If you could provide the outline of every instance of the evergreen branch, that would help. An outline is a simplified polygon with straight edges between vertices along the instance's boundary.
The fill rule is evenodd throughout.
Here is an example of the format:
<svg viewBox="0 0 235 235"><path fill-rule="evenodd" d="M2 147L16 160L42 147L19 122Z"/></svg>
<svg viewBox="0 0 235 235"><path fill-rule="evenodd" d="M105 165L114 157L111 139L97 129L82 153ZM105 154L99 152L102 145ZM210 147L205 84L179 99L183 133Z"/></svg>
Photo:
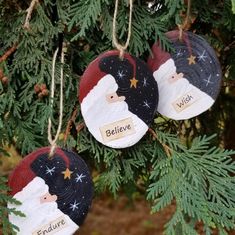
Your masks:
<svg viewBox="0 0 235 235"><path fill-rule="evenodd" d="M189 224L194 218L197 221L202 221L209 232L208 227L221 229L219 228L234 229L235 227L233 222L235 218L234 207L235 209L235 195L234 191L235 183L235 177L231 176L235 171L235 163L230 156L235 153L234 151L222 150L214 147L210 148L210 141L214 136L207 137L205 136L194 139L191 148L179 148L180 144L176 144L177 138L171 137L168 141L167 134L159 132L168 143L173 142L174 144L170 144L174 151L171 158L164 158L153 165L153 170L149 179L156 181L150 184L148 190L148 199L155 201L152 209L154 213L164 208L174 200L176 203L176 212L167 225L166 234L174 234L176 230L179 226L183 234L197 234L194 227Z"/></svg>
<svg viewBox="0 0 235 235"><path fill-rule="evenodd" d="M154 130L150 128L147 130L153 135L153 139L157 139L164 149L164 150L166 153L169 158L172 154L172 152L173 150L158 138L158 136Z"/></svg>
<svg viewBox="0 0 235 235"><path fill-rule="evenodd" d="M12 214L17 215L15 216L25 217L25 216L22 212L18 211L14 208L14 205L20 205L21 203L15 199L8 195L8 191L10 190L6 184L7 180L6 178L2 177L0 177L0 227L2 227L3 234L16 234L17 231L19 231L19 228L10 222L8 218L9 215ZM7 206L11 204L11 208L7 207Z"/></svg>
<svg viewBox="0 0 235 235"><path fill-rule="evenodd" d="M77 37L82 37L86 35L86 32L88 28L94 26L100 15L102 11L102 3L107 1L105 0L90 0L92 1L87 1L85 5L83 2L78 2L71 6L71 10L70 13L72 17L70 22L68 26L69 32L74 26L78 25L79 27L79 33L74 36L72 40L75 40L79 38Z"/></svg>
<svg viewBox="0 0 235 235"><path fill-rule="evenodd" d="M177 15L177 11L184 5L184 1L180 0L165 0L165 4L168 8L167 14L163 17L163 20L166 20L173 16L174 14Z"/></svg>

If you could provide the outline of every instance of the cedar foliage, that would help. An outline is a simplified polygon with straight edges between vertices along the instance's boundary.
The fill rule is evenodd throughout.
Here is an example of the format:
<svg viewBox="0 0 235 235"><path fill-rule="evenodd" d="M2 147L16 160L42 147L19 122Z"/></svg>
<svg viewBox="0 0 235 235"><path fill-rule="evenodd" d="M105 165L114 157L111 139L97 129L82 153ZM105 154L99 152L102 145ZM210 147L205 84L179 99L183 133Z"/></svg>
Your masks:
<svg viewBox="0 0 235 235"><path fill-rule="evenodd" d="M64 91L65 95L64 106L63 134L75 108L79 115L71 122L80 131L70 135L65 143L61 140L60 145L77 150L97 174L94 181L97 192L108 190L116 196L122 190L129 194L144 188L146 199L152 203L152 212L157 213L172 202L176 204L176 211L165 227L165 235L179 234L188 235L198 234L196 224L202 221L205 234L210 235L216 227L222 235L234 229L235 209L235 178L234 180L235 164L231 157L234 151L223 150L212 145L225 147L232 145L228 141L235 128L234 91L232 87L223 87L216 103L211 110L193 119L178 122L166 119L157 115L151 127L153 131L148 133L141 141L131 148L120 150L108 148L97 142L83 126L77 96L77 90L79 79L86 67L97 55L112 48L112 22L114 1L104 0L40 0L33 11L29 29L22 28L30 0L0 0L0 56L16 44L17 48L6 60L1 61L0 68L8 79L8 83L0 82L0 151L7 144L13 144L24 155L39 147L48 145L47 138L47 120L50 115L56 128L58 113L51 110L48 95L39 97L34 85L43 86L49 89L51 77L51 63L54 50L58 46L61 36L67 44L66 62L64 68L65 72ZM194 20L189 29L204 37L216 50L223 70L224 82L232 83L235 78L235 29L234 0L199 0L193 1L191 13ZM181 23L187 7L184 0L158 0L152 1L134 0L132 35L128 51L134 55L146 60L153 42L159 40L164 49L170 50L170 46L164 35L166 31L176 28L177 24ZM6 178L0 177L0 221L5 235L17 230L7 219L7 213L16 213L21 216L20 212L6 209L7 202L14 202L7 194ZM119 40L125 41L128 25L129 9L126 0L121 0L117 18ZM55 110L58 110L59 96L55 96ZM55 77L59 78L59 62L57 64ZM216 138L212 133L217 133Z"/></svg>

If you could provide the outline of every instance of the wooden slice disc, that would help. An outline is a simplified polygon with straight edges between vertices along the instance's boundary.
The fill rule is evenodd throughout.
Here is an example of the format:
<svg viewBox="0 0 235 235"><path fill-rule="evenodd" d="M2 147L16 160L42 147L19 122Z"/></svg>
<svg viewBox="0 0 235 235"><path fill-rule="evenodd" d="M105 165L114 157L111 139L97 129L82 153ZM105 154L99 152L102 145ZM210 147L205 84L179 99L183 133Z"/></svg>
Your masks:
<svg viewBox="0 0 235 235"><path fill-rule="evenodd" d="M25 157L12 173L9 178L9 185L13 197L22 203L21 205L8 204L8 208L15 208L24 213L26 217L21 217L10 214L9 218L12 223L19 227L20 232L16 234L44 234L48 234L52 233L61 234L73 234L83 222L87 214L91 204L93 195L93 189L92 180L86 164L76 153L60 148L56 148L54 155L50 160L48 156L51 147L47 147L39 149Z"/></svg>
<svg viewBox="0 0 235 235"><path fill-rule="evenodd" d="M158 100L158 90L157 85L153 77L152 73L144 62L137 58L129 54L125 53L123 60L119 59L119 51L110 51L101 55L89 64L81 79L80 85L79 96L81 107L81 111L85 122L90 132L98 141L107 146L115 148L123 148L131 146L137 143L144 135L147 131L149 126L153 119Z"/></svg>
<svg viewBox="0 0 235 235"><path fill-rule="evenodd" d="M158 112L163 115L176 120L188 119L196 116L209 109L214 103L219 93L221 85L222 75L220 65L214 50L207 42L206 40L199 36L190 32L184 32L183 35L182 40L179 39L179 30L171 31L166 34L171 43L173 50L169 53L161 49L160 45L156 42L153 46L152 51L153 56L150 56L147 63L153 72L153 75L158 84L159 92L159 97Z"/></svg>

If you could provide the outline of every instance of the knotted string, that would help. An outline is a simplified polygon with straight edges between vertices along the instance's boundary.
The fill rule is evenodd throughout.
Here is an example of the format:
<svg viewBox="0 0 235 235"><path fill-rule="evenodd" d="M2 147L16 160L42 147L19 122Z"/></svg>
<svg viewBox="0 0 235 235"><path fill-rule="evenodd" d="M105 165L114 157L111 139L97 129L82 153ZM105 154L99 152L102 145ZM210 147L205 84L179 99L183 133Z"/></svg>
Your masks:
<svg viewBox="0 0 235 235"><path fill-rule="evenodd" d="M180 24L178 25L179 31L179 40L183 41L182 40L183 36L183 31L184 31L186 26L187 26L190 21L191 24L191 0L188 0L187 9L186 17L183 23L184 24Z"/></svg>
<svg viewBox="0 0 235 235"><path fill-rule="evenodd" d="M49 157L52 157L54 153L56 146L56 142L59 136L61 130L63 114L63 73L64 55L64 46L62 49L61 56L61 60L60 79L60 96L59 115L59 122L56 134L53 140L52 135L52 130L51 132L52 127L52 124L51 117L49 117L48 122L48 140L51 146L50 150ZM51 107L53 111L54 98L55 90L55 65L58 52L59 48L57 48L53 56L52 64L51 83L51 93L50 91Z"/></svg>
<svg viewBox="0 0 235 235"><path fill-rule="evenodd" d="M115 4L115 8L113 22L113 31L112 33L113 45L119 50L120 54L121 55L119 55L121 59L123 58L125 50L126 50L129 44L131 35L132 16L133 6L133 0L129 0L130 9L129 14L128 30L128 34L126 42L124 45L120 44L117 39L116 34L116 24L118 8L119 0L116 0Z"/></svg>

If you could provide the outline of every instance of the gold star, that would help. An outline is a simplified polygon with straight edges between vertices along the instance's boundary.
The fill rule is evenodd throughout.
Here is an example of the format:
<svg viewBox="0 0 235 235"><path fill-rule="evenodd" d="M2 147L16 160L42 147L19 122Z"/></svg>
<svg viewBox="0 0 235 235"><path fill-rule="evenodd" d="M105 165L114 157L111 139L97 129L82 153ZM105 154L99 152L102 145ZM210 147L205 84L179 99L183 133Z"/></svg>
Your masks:
<svg viewBox="0 0 235 235"><path fill-rule="evenodd" d="M64 179L68 178L69 180L71 177L71 173L72 175L73 171L70 171L67 167L66 170L61 173L64 174Z"/></svg>
<svg viewBox="0 0 235 235"><path fill-rule="evenodd" d="M196 60L195 62L196 57L192 55L191 54L189 58L186 59L190 62L187 62L190 64L188 65L196 64Z"/></svg>
<svg viewBox="0 0 235 235"><path fill-rule="evenodd" d="M137 88L137 84L138 80L135 79L135 77L131 79L130 80L131 84L130 85L130 89L132 87Z"/></svg>

